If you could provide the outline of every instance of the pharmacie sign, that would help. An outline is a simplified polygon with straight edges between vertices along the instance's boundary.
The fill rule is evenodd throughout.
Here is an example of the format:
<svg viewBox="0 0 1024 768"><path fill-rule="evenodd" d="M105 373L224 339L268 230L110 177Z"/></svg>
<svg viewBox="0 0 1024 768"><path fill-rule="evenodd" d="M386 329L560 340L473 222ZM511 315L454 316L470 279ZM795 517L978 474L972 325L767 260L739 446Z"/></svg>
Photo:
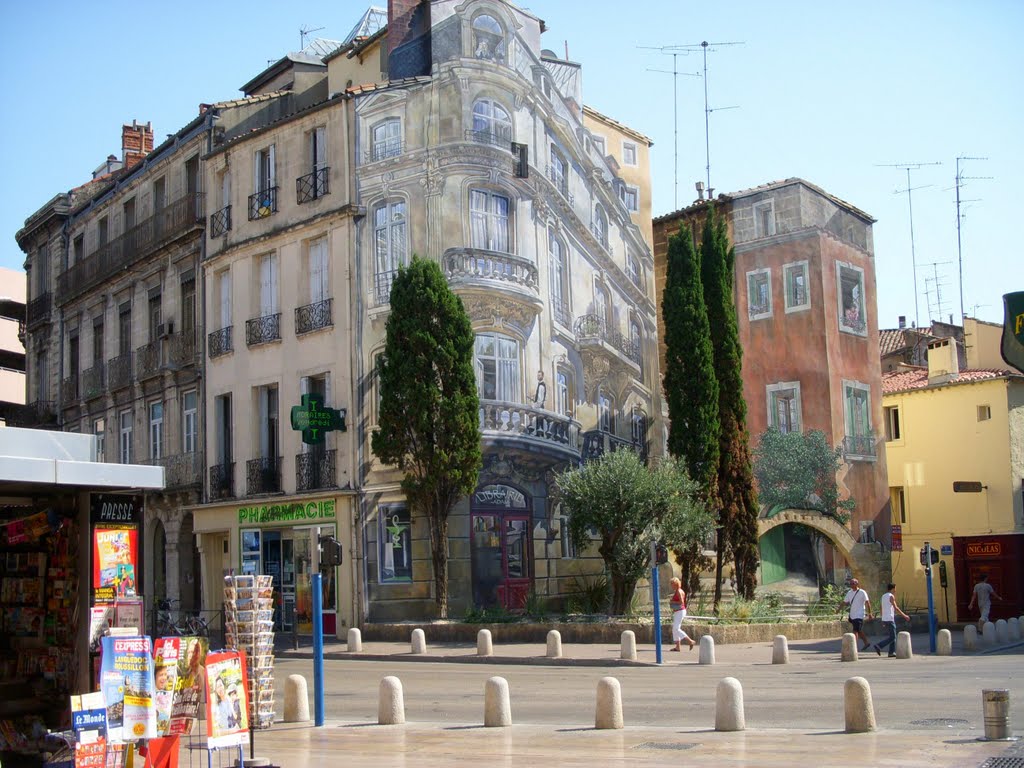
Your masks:
<svg viewBox="0 0 1024 768"><path fill-rule="evenodd" d="M256 525L280 523L292 523L315 522L321 520L334 520L336 516L336 499L327 499L323 500L269 505L257 505L238 508L237 515L239 525Z"/></svg>
<svg viewBox="0 0 1024 768"><path fill-rule="evenodd" d="M301 405L292 407L290 413L292 429L302 432L301 441L306 444L323 444L327 432L335 430L342 431L347 431L345 420L348 409L333 409L326 406L322 398L316 394L307 394L301 396Z"/></svg>

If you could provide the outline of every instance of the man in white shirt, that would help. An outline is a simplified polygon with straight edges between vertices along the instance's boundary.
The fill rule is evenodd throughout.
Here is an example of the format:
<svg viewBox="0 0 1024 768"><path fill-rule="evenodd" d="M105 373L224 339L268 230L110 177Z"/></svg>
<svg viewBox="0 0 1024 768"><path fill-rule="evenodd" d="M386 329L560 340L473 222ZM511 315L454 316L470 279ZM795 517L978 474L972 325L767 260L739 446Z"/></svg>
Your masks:
<svg viewBox="0 0 1024 768"><path fill-rule="evenodd" d="M887 587L887 592L881 597L881 622L888 635L887 640L882 643L876 643L873 647L879 656L883 648L888 648L888 654L890 658L896 655L896 621L895 617L897 613L906 620L910 620L909 615L902 611L896 603L894 592L896 584L890 582Z"/></svg>
<svg viewBox="0 0 1024 768"><path fill-rule="evenodd" d="M989 619L992 597L1002 600L988 581L988 574L984 573L980 575L980 580L974 587L972 596L967 610L972 610L976 602L977 603L980 615L978 626L980 631Z"/></svg>
<svg viewBox="0 0 1024 768"><path fill-rule="evenodd" d="M844 603L849 605L849 619L855 633L863 642L862 651L866 650L872 645L862 629L862 625L865 618L873 618L870 606L870 600L867 592L860 588L859 581L855 578L850 580L850 588L844 597Z"/></svg>

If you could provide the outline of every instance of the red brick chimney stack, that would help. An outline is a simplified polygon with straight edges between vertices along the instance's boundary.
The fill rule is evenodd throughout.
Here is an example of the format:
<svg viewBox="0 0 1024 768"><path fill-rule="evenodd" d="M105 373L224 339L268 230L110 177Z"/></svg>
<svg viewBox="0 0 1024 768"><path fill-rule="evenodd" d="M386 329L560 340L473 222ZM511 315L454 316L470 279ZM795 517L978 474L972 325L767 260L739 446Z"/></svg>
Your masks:
<svg viewBox="0 0 1024 768"><path fill-rule="evenodd" d="M386 36L388 58L395 49L412 38L414 31L413 26L415 9L420 5L421 0L388 0L388 20Z"/></svg>
<svg viewBox="0 0 1024 768"><path fill-rule="evenodd" d="M152 151L154 147L152 125L149 121L145 125L141 125L134 119L131 125L124 124L122 128L122 160L126 169L130 168L142 161L146 155Z"/></svg>

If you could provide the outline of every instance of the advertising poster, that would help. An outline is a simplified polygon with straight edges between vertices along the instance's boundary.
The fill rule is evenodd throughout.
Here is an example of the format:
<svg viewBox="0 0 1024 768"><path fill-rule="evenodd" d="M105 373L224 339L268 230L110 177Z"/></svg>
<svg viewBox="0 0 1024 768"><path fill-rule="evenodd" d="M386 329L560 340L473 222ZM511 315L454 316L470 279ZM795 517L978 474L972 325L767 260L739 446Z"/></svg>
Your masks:
<svg viewBox="0 0 1024 768"><path fill-rule="evenodd" d="M248 737L248 707L246 661L244 651L225 651L207 655L206 663L208 747L219 748L244 744Z"/></svg>
<svg viewBox="0 0 1024 768"><path fill-rule="evenodd" d="M137 560L137 529L133 527L129 528L109 529L96 527L93 532L93 592L95 601L113 603L116 597L132 596L136 595L135 578L135 564Z"/></svg>
<svg viewBox="0 0 1024 768"><path fill-rule="evenodd" d="M162 737L169 734L170 722L172 713L181 652L182 638L173 637L155 639L154 644L154 696L157 734Z"/></svg>
<svg viewBox="0 0 1024 768"><path fill-rule="evenodd" d="M103 637L102 642L102 656L100 684L107 710L107 728L110 741L128 742L156 737L156 713L154 699L155 682L151 639L144 637Z"/></svg>
<svg viewBox="0 0 1024 768"><path fill-rule="evenodd" d="M174 686L174 692L168 735L186 735L191 733L199 716L200 703L205 682L204 666L206 662L208 646L208 639L199 637L172 638L179 643L179 649Z"/></svg>

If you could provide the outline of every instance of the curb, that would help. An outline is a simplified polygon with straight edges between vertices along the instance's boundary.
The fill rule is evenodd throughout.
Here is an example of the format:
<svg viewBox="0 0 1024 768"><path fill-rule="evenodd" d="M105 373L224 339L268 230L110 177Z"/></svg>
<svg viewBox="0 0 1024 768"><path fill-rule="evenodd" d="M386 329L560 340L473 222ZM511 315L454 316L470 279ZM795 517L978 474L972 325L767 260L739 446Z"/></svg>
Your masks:
<svg viewBox="0 0 1024 768"><path fill-rule="evenodd" d="M606 667L641 667L658 666L656 661L638 661L612 658L594 659L564 657L554 658L543 656L478 656L469 654L449 655L413 654L409 653L381 654L338 652L325 652L322 657L326 660L367 661L382 662L445 663L487 664L498 665ZM310 659L312 654L293 651L277 652L274 658L294 660Z"/></svg>

